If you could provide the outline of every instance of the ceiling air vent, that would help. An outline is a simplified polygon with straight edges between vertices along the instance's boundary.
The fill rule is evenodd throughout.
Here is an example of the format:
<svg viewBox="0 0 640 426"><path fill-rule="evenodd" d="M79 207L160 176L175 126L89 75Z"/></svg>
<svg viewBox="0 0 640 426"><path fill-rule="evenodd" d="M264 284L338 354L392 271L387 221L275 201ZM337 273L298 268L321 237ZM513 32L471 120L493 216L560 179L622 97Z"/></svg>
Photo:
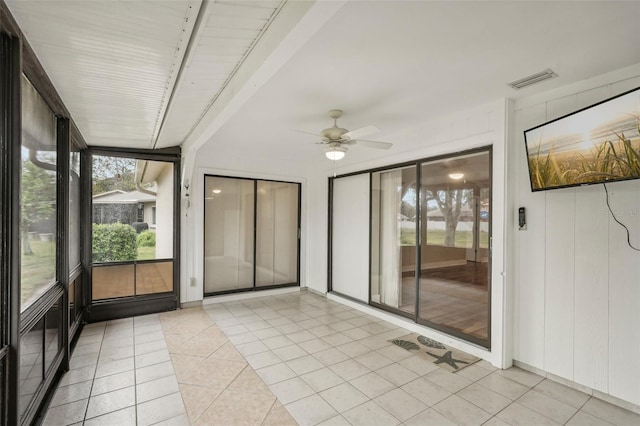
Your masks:
<svg viewBox="0 0 640 426"><path fill-rule="evenodd" d="M555 72L550 69L547 69L543 71L509 83L509 86L517 90L539 82L559 76Z"/></svg>

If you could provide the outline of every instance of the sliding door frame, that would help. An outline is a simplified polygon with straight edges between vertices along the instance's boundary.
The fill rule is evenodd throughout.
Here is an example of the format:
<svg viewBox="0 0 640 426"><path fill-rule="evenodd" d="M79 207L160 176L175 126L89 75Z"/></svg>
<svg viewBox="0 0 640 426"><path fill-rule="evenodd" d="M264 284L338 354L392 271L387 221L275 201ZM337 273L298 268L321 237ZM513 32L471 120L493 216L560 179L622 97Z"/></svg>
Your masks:
<svg viewBox="0 0 640 426"><path fill-rule="evenodd" d="M410 319L419 324L491 350L492 270L492 253L493 181L493 145L487 145L479 147L430 157L422 158L344 174L328 178L329 195L328 210L328 250L327 287L329 292L334 293L342 297L362 303L362 302L342 293L334 291L332 287L332 232L334 219L333 214L333 197L335 180L352 176L365 174L369 174L369 230L368 305ZM478 153L487 153L489 158L489 196L490 200L488 221L489 230L488 265L487 311L487 339L482 339L466 334L447 326L435 323L419 318L420 284L422 257L422 249L421 232L423 225L420 210L421 206L420 195L423 164ZM372 276L372 239L373 235L372 222L373 214L372 183L373 173L403 168L414 165L416 169L416 254L416 272L415 276L416 290L416 302L414 314L373 301L371 292Z"/></svg>
<svg viewBox="0 0 640 426"><path fill-rule="evenodd" d="M300 257L301 251L301 213L302 201L301 183L276 179L256 178L205 173L203 176L203 201L206 200L206 181L207 177L253 181L254 196L253 225L253 281L252 286L247 288L226 290L215 292L206 292L206 263L204 254L206 242L206 232L204 232L203 241L202 271L203 283L203 293L204 297L216 296L229 294L258 291L290 287L300 286L300 279L301 273L300 269L301 261ZM259 181L266 182L271 182L297 185L297 245L296 250L297 254L296 265L296 282L263 286L256 286L256 273L257 269L256 265L257 245L257 198L258 190L257 186ZM206 230L206 203L203 204L202 230Z"/></svg>
<svg viewBox="0 0 640 426"><path fill-rule="evenodd" d="M81 189L83 230L84 244L81 252L83 263L86 267L86 283L83 287L83 294L85 301L87 322L94 322L174 310L179 307L180 293L180 220L181 213L180 192L181 188L180 179L180 171L181 151L180 147L172 147L152 150L142 149L130 149L106 147L90 147L81 163L84 176L80 181L85 183ZM137 295L93 301L92 292L92 222L93 218L92 181L93 177L92 164L93 155L163 162L173 165L173 229L172 233L173 237L173 269L172 273L173 283L173 291L154 294ZM111 264L128 264L143 263L147 261L134 261L130 262L112 262ZM157 259L146 263L162 260Z"/></svg>

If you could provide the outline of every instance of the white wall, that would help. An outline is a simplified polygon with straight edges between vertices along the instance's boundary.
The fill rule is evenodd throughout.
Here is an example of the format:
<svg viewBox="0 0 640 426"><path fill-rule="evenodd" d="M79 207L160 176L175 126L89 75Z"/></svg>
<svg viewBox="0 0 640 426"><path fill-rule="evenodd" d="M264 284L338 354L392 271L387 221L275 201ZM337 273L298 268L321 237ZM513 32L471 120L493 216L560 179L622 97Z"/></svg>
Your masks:
<svg viewBox="0 0 640 426"><path fill-rule="evenodd" d="M635 66L531 98L525 98L515 103L515 124L509 146L509 192L514 197L509 204L513 215L519 205L526 207L528 229L524 231L509 230L513 233L514 313L514 360L635 404L640 404L640 253L628 248L624 230L613 221L605 203L605 195L602 185L532 193L530 189L523 134L524 130L640 86L640 66ZM640 180L608 184L612 208L631 231L632 240L640 247Z"/></svg>

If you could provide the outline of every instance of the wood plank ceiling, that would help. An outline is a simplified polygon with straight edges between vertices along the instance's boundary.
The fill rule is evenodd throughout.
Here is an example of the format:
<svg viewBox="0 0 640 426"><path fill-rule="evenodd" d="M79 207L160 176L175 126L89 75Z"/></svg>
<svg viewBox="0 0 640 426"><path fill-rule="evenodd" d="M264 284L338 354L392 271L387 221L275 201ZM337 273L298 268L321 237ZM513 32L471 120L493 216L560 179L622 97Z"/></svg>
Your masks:
<svg viewBox="0 0 640 426"><path fill-rule="evenodd" d="M66 105L88 145L137 148L149 148L179 145L197 125L283 5L283 1L208 1L185 0L117 1L107 0L85 1L24 1L8 0L8 6Z"/></svg>

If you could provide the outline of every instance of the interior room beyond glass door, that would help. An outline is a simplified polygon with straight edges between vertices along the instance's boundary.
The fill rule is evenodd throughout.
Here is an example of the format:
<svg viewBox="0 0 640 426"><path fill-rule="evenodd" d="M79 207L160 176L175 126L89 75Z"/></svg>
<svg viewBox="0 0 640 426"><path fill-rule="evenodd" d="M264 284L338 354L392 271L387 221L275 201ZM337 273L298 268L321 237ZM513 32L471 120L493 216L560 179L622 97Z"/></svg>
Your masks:
<svg viewBox="0 0 640 426"><path fill-rule="evenodd" d="M209 176L205 177L204 270L205 293L212 293L253 288L254 278L254 265L255 185L253 180L221 177Z"/></svg>
<svg viewBox="0 0 640 426"><path fill-rule="evenodd" d="M205 176L204 245L204 291L206 295L293 285L299 285L299 262L300 184L296 183L215 176Z"/></svg>
<svg viewBox="0 0 640 426"><path fill-rule="evenodd" d="M481 152L426 162L421 165L421 265L418 321L485 346L489 346L489 333L490 257L489 253L491 201L490 150Z"/></svg>

